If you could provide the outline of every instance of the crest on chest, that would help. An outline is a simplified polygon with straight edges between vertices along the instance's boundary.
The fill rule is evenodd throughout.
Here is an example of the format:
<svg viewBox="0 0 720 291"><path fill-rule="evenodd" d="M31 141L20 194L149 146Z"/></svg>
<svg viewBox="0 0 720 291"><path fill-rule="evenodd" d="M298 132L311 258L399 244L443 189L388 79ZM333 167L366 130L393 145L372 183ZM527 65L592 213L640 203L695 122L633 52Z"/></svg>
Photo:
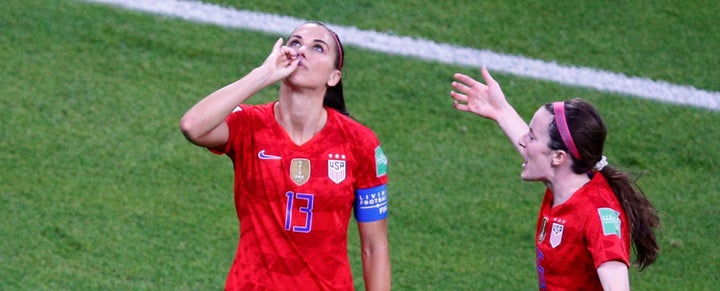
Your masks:
<svg viewBox="0 0 720 291"><path fill-rule="evenodd" d="M563 219L554 218L551 230L550 239L550 245L554 248L555 248L561 244L563 235L564 229L565 220Z"/></svg>
<svg viewBox="0 0 720 291"><path fill-rule="evenodd" d="M301 158L294 158L291 162L289 174L291 179L295 184L300 185L304 184L309 180L311 171L311 164L309 159Z"/></svg>
<svg viewBox="0 0 720 291"><path fill-rule="evenodd" d="M345 180L346 176L346 170L347 166L346 157L344 154L332 154L332 153L328 155L328 178L334 182L334 183L338 184Z"/></svg>

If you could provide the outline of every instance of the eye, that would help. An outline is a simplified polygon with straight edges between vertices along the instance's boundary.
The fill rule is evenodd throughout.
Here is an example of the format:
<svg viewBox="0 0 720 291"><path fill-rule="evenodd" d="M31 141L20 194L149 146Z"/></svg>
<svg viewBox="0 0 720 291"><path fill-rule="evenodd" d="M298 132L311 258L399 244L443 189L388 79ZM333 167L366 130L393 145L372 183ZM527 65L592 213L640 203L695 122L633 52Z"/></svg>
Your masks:
<svg viewBox="0 0 720 291"><path fill-rule="evenodd" d="M527 134L527 140L530 142L535 141L537 139L533 132L531 132Z"/></svg>
<svg viewBox="0 0 720 291"><path fill-rule="evenodd" d="M324 52L324 48L320 45L316 45L312 48L316 51L320 53L323 53Z"/></svg>
<svg viewBox="0 0 720 291"><path fill-rule="evenodd" d="M288 44L288 46L295 47L300 46L300 42L297 40L291 40Z"/></svg>

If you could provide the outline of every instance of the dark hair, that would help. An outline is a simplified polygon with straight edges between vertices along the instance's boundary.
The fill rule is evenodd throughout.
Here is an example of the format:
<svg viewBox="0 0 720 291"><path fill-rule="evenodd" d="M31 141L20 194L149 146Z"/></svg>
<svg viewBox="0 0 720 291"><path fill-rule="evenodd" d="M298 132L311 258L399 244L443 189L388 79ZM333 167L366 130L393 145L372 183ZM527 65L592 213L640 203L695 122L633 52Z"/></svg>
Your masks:
<svg viewBox="0 0 720 291"><path fill-rule="evenodd" d="M348 116L350 115L346 108L343 91L342 80L341 78L335 86L329 86L326 91L324 98L323 105L333 109L344 115ZM306 23L315 24L323 27L331 33L336 43L336 48L335 69L342 70L344 58L344 49L338 35L331 29L323 23L315 21L311 21Z"/></svg>
<svg viewBox="0 0 720 291"><path fill-rule="evenodd" d="M654 232L661 224L656 210L636 183L625 173L610 166L605 166L600 172L607 180L615 195L621 204L630 224L631 237L636 255L636 263L641 271L654 262L660 250ZM579 153L580 159L569 154L572 160L572 171L578 174L592 173L594 165L601 160L607 131L606 127L597 110L587 101L576 98L564 102L566 122L573 140ZM555 120L549 125L550 139L549 148L569 152L567 147L563 141ZM543 106L553 115L554 114L552 102Z"/></svg>

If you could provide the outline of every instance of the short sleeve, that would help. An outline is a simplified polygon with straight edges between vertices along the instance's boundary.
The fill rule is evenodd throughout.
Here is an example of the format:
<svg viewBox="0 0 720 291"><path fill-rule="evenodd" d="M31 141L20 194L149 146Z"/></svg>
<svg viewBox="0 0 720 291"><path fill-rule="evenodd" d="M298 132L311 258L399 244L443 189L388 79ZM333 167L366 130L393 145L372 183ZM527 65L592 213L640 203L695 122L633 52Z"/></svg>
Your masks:
<svg viewBox="0 0 720 291"><path fill-rule="evenodd" d="M367 188L376 186L387 183L388 160L377 138L373 134L363 139L360 147L356 148L355 151L358 156L358 166L356 174L356 188Z"/></svg>
<svg viewBox="0 0 720 291"><path fill-rule="evenodd" d="M587 250L591 253L594 263L596 269L602 264L609 261L619 261L624 263L629 266L629 248L628 246L629 238L624 237L630 235L623 230L627 227L627 221L624 221L624 216L620 210L610 207L601 206L596 208L587 219L585 230L585 235L587 242Z"/></svg>
<svg viewBox="0 0 720 291"><path fill-rule="evenodd" d="M388 214L388 198L387 185L388 159L383 150L376 136L371 131L367 130L364 134L361 142L356 143L356 147L354 151L357 155L358 166L356 172L354 210L356 219L360 222L370 222L385 219Z"/></svg>
<svg viewBox="0 0 720 291"><path fill-rule="evenodd" d="M233 110L226 118L225 121L228 127L228 139L226 143L217 147L207 148L214 153L220 155L226 154L230 156L233 150L241 141L243 134L242 130L250 127L246 126L239 126L251 118L250 116L252 112L251 107L246 105L240 105Z"/></svg>

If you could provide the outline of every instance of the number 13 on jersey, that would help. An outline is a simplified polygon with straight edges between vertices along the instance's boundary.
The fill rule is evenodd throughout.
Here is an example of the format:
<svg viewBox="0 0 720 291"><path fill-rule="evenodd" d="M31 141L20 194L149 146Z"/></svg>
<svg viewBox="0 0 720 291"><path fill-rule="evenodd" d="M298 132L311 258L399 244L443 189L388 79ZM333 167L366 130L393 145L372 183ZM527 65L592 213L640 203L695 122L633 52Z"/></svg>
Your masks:
<svg viewBox="0 0 720 291"><path fill-rule="evenodd" d="M297 193L290 191L286 193L287 200L285 218L285 230L304 233L309 233L312 228L312 214L314 198L314 194ZM293 222L294 219L300 220L294 223ZM298 207L298 212L293 210Z"/></svg>

